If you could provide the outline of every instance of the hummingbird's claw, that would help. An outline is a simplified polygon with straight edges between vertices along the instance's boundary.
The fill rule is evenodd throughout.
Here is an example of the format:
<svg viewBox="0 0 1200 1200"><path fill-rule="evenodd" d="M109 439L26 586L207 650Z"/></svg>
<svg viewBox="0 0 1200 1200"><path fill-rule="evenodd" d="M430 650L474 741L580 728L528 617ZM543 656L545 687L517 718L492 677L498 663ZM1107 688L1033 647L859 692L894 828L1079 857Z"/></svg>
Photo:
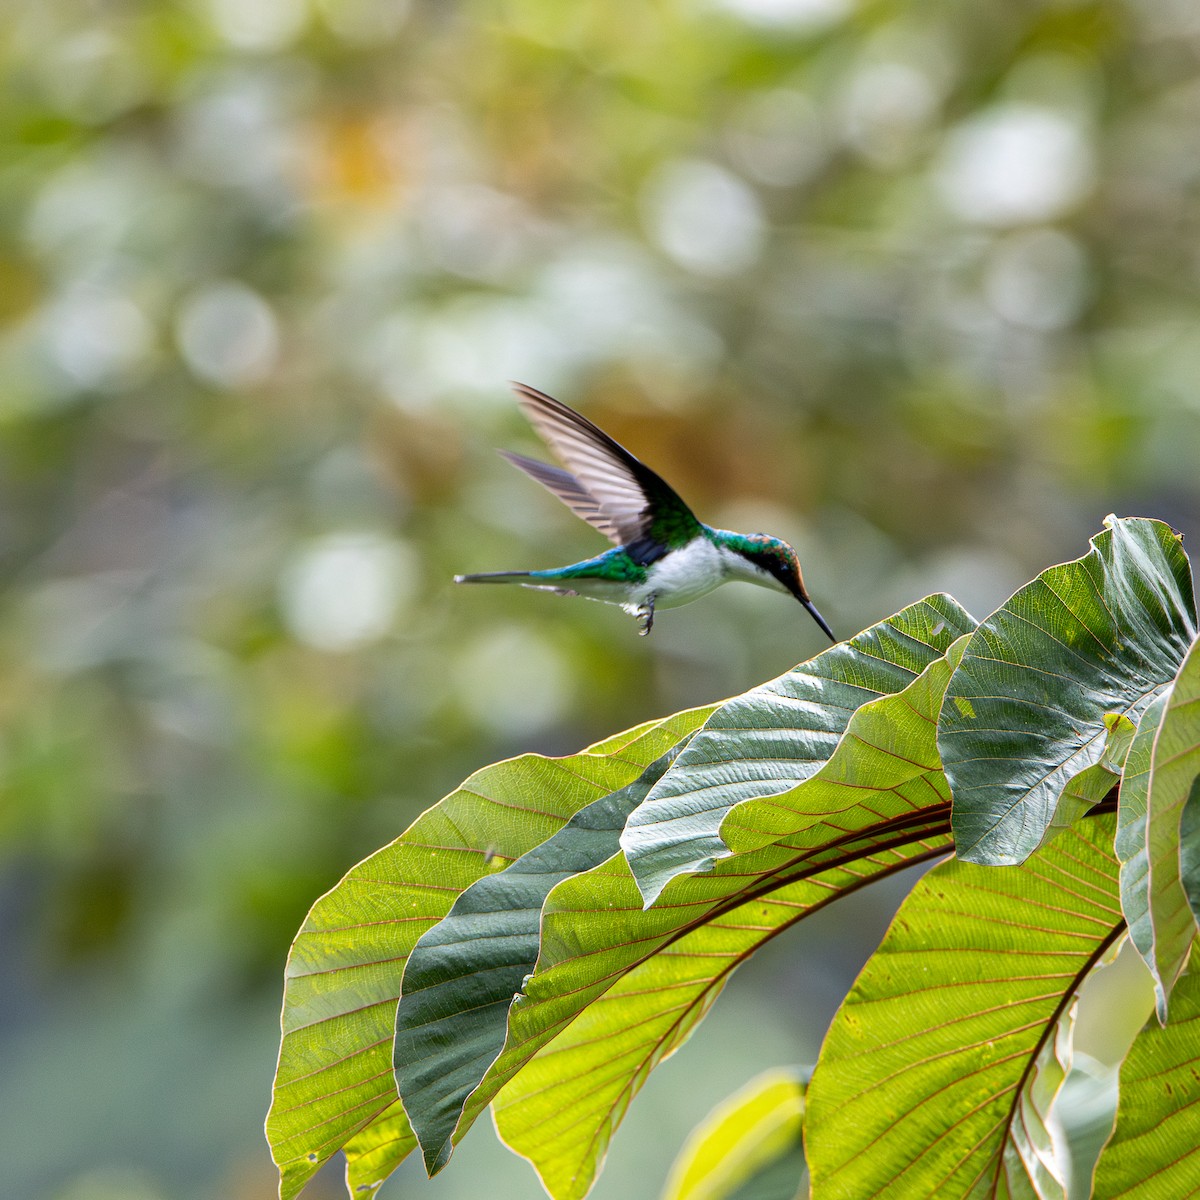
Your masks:
<svg viewBox="0 0 1200 1200"><path fill-rule="evenodd" d="M641 622L641 626L639 630L639 636L647 636L652 629L654 617L655 596L651 595L639 609L637 614Z"/></svg>

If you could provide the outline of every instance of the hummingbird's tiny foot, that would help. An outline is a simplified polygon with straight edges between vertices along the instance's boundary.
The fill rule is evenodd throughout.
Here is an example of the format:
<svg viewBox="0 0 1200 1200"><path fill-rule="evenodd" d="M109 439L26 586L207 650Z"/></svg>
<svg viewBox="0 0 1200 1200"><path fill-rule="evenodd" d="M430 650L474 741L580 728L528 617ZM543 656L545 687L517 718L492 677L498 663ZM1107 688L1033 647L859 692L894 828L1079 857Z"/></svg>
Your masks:
<svg viewBox="0 0 1200 1200"><path fill-rule="evenodd" d="M639 630L639 636L647 636L652 629L654 617L655 596L651 595L643 605L638 610L638 616L641 622L641 627Z"/></svg>

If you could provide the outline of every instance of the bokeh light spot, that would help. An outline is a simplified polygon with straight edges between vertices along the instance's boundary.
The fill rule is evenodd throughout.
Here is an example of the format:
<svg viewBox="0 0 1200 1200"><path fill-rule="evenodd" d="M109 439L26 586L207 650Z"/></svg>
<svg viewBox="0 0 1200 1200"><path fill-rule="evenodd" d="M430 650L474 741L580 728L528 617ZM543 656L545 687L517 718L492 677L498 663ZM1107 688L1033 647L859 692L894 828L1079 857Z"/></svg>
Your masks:
<svg viewBox="0 0 1200 1200"><path fill-rule="evenodd" d="M122 294L98 287L84 285L72 289L44 314L50 352L54 362L76 386L87 388L103 388L125 383L147 355L152 337L150 325L139 307Z"/></svg>
<svg viewBox="0 0 1200 1200"><path fill-rule="evenodd" d="M680 265L701 275L730 276L753 265L759 256L765 236L765 219L760 202L752 189L737 176L714 163L702 160L676 160L667 164L650 178L642 195L645 217L650 233L659 246Z"/></svg>
<svg viewBox="0 0 1200 1200"><path fill-rule="evenodd" d="M275 366L279 349L279 334L275 316L269 305L253 290L238 281L222 281L204 288L187 299L181 308L176 329L179 346L190 369L203 380L230 389L261 382Z"/></svg>
<svg viewBox="0 0 1200 1200"><path fill-rule="evenodd" d="M281 49L291 44L303 29L308 17L306 0L209 0L210 15L214 27L224 40L237 49L252 51L272 51Z"/></svg>
<svg viewBox="0 0 1200 1200"><path fill-rule="evenodd" d="M1037 330L1056 330L1072 324L1079 316L1087 299L1089 284L1087 256L1078 241L1058 229L1041 228L1014 233L999 240L989 257L984 276L984 292L992 309L1010 322Z"/></svg>
<svg viewBox="0 0 1200 1200"><path fill-rule="evenodd" d="M1085 197L1093 185L1095 168L1091 146L1078 122L1061 112L1032 105L1016 104L995 107L962 123L948 136L936 180L946 204L960 217L976 223L1001 226L1050 220L1070 210Z"/></svg>
<svg viewBox="0 0 1200 1200"><path fill-rule="evenodd" d="M760 183L776 186L793 186L813 176L827 158L828 150L818 110L812 99L801 91L790 88L778 88L755 93L747 100L729 125L724 140L733 163Z"/></svg>
<svg viewBox="0 0 1200 1200"><path fill-rule="evenodd" d="M843 117L846 140L868 160L882 167L900 166L914 145L915 136L925 128L936 113L938 98L933 82L922 70L903 62L880 62L867 65L852 77L843 102Z"/></svg>
<svg viewBox="0 0 1200 1200"><path fill-rule="evenodd" d="M459 701L463 709L481 726L503 736L524 736L559 725L566 719L573 697L571 667L560 651L544 637L526 627L512 625L495 628L468 643L459 658L456 671Z"/></svg>
<svg viewBox="0 0 1200 1200"><path fill-rule="evenodd" d="M341 533L320 536L300 551L283 572L280 585L283 614L288 627L298 639L320 650L344 651L377 641L389 631L400 610L414 599L420 584L417 554L404 542L371 532Z"/></svg>

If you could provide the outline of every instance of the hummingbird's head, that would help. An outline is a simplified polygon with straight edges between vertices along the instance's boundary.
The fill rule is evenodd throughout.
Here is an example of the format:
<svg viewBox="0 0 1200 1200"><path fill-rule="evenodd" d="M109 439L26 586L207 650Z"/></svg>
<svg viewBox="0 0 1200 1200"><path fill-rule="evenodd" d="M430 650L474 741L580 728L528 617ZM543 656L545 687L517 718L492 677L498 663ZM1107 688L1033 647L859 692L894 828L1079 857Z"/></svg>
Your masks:
<svg viewBox="0 0 1200 1200"><path fill-rule="evenodd" d="M739 538L733 548L746 563L748 569L738 574L748 581L785 591L792 595L804 606L831 641L838 641L829 626L810 600L804 585L801 569L795 550L783 540L760 532Z"/></svg>
<svg viewBox="0 0 1200 1200"><path fill-rule="evenodd" d="M751 581L786 591L802 601L808 599L796 551L788 544L780 539L761 533L754 533L741 538L736 548L738 552L747 562L753 574L749 576Z"/></svg>

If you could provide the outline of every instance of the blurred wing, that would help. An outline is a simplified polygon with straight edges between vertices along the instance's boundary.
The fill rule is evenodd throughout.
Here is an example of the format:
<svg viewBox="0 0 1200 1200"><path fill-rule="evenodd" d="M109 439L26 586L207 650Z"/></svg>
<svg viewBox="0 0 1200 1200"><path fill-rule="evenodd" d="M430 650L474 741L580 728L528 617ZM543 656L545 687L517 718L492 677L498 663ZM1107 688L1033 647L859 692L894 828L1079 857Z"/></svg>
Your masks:
<svg viewBox="0 0 1200 1200"><path fill-rule="evenodd" d="M610 519L602 512L598 501L567 471L515 453L501 450L500 455L546 488L570 508L575 514L591 524L618 546L623 540L620 532Z"/></svg>
<svg viewBox="0 0 1200 1200"><path fill-rule="evenodd" d="M575 509L576 500L569 500L558 489L568 480L595 504L598 519L585 518L600 529L599 519L607 522L606 534L619 544L632 544L648 537L671 545L688 540L701 530L698 521L672 488L652 471L591 422L556 399L526 385L514 383L522 409L538 433L574 473L554 477L557 487L534 475Z"/></svg>

